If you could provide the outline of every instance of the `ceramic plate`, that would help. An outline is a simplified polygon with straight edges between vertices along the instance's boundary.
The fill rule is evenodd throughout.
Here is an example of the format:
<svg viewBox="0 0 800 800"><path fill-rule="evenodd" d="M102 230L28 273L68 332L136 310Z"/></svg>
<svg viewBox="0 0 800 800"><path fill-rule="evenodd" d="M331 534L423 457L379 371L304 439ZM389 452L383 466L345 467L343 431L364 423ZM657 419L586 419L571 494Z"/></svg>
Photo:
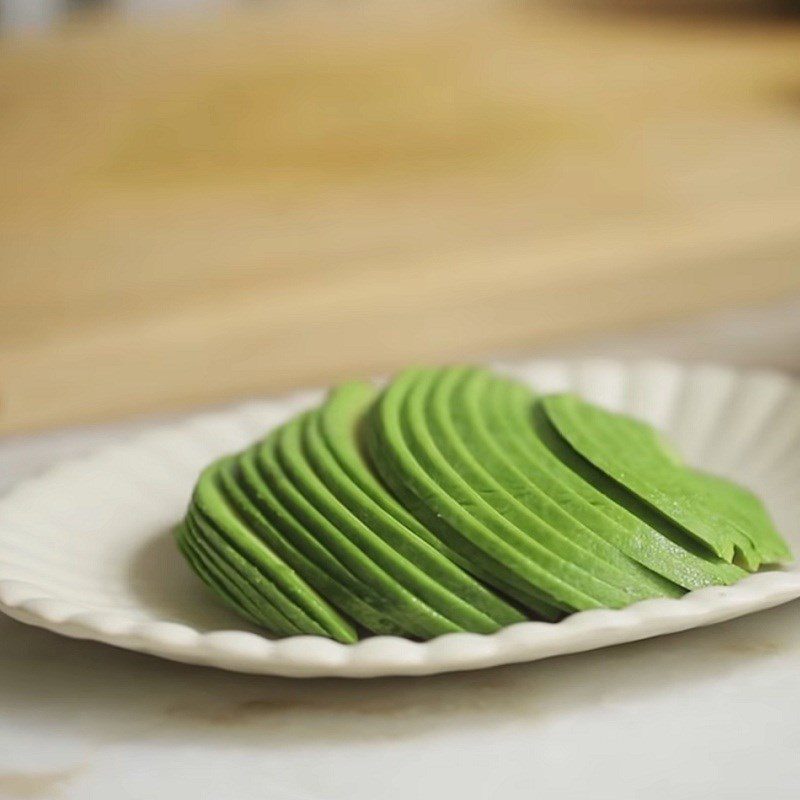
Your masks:
<svg viewBox="0 0 800 800"><path fill-rule="evenodd" d="M750 576L733 586L706 588L677 599L648 600L621 610L593 610L575 614L558 623L524 622L490 635L450 634L422 644L397 637L374 637L349 646L311 635L273 641L220 606L187 568L173 546L169 530L182 515L199 468L218 455L241 447L321 397L320 391L280 399L254 402L161 427L82 459L60 464L41 476L21 484L0 501L0 608L15 618L72 637L91 639L172 659L245 672L299 676L337 676L420 675L526 661L660 635L725 620L800 597L800 569L795 565ZM754 489L765 499L781 530L800 552L800 387L788 378L768 373L738 373L725 368L648 362L576 361L497 365L543 391L570 389L611 409L627 411L664 429L691 463L734 478Z"/></svg>

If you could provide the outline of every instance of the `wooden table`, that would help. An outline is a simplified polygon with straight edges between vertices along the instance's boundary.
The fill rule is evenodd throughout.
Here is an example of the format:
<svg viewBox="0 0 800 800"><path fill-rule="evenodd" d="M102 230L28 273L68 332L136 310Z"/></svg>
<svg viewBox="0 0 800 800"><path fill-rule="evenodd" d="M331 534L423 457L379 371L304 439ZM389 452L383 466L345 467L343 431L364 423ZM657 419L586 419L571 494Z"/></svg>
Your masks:
<svg viewBox="0 0 800 800"><path fill-rule="evenodd" d="M527 349L537 344L800 292L800 27L777 23L705 21L587 13L545 5L430 4L401 9L376 3L332 8L277 8L158 26L126 26L104 20L76 25L57 35L3 42L0 54L0 431L9 432L181 407L390 369L411 361L445 360Z"/></svg>

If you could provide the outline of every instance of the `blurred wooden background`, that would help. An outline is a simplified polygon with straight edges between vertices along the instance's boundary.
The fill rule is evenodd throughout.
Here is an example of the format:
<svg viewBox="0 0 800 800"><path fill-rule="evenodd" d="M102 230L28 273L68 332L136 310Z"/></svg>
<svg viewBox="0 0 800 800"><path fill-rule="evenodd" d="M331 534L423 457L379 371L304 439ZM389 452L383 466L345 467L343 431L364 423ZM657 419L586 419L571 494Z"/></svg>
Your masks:
<svg viewBox="0 0 800 800"><path fill-rule="evenodd" d="M0 433L190 406L387 370L412 362L530 351L544 342L800 293L800 26L788 20L631 14L559 4L424 4L283 5L158 24L124 25L110 19L78 22L55 34L0 40Z"/></svg>

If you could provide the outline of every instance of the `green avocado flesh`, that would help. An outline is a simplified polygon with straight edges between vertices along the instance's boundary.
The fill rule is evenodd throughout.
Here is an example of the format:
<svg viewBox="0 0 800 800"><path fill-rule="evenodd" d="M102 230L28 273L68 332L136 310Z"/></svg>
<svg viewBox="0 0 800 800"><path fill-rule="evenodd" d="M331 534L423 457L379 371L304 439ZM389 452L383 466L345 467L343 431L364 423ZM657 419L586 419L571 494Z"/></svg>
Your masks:
<svg viewBox="0 0 800 800"><path fill-rule="evenodd" d="M334 389L321 406L298 415L240 453L221 458L201 472L183 522L176 529L176 542L191 568L217 596L249 622L281 637L311 633L349 644L371 634L399 635L422 640L453 632L490 633L525 619L553 621L578 610L622 607L646 598L673 597L703 586L731 584L763 564L785 561L792 556L761 502L742 486L683 466L653 429L642 422L603 410L571 395L536 396L526 385L477 367L407 369L381 390L368 383L353 382Z"/></svg>

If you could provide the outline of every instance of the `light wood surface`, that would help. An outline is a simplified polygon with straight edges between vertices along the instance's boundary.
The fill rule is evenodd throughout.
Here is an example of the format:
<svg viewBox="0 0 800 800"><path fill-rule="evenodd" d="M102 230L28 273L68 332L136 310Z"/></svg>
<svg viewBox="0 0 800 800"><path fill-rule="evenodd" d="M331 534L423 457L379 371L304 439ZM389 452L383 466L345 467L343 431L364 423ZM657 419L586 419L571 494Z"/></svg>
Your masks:
<svg viewBox="0 0 800 800"><path fill-rule="evenodd" d="M162 27L83 24L54 37L2 43L0 60L0 431L8 432L176 408L387 370L411 361L465 358L523 349L588 331L607 330L800 292L800 29L782 25L668 20L566 10L431 4L423 14L370 4L250 12Z"/></svg>

